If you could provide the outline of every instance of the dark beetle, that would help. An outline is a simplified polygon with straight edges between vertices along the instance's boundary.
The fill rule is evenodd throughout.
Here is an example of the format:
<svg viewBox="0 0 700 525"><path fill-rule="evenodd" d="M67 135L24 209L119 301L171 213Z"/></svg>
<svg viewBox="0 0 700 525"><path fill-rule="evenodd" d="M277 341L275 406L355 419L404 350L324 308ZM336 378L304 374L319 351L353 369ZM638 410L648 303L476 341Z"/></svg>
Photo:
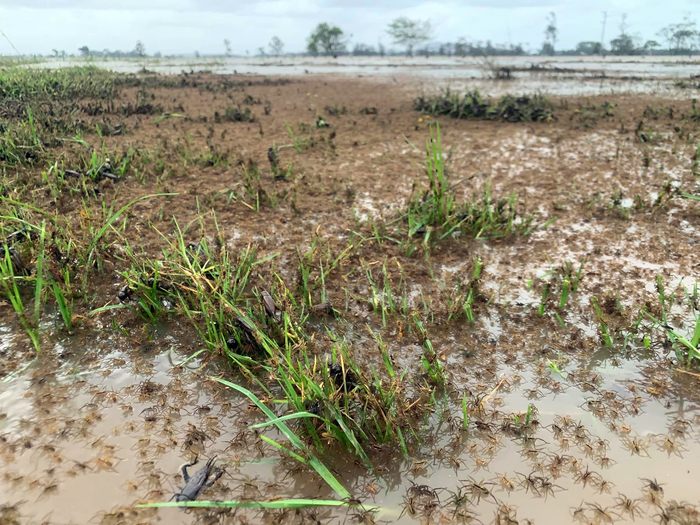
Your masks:
<svg viewBox="0 0 700 525"><path fill-rule="evenodd" d="M260 350L261 348L256 332L257 331L255 325L245 317L238 315L235 320L235 324L239 331L239 334L235 334L228 337L226 343L229 349L236 349L242 346L246 346L255 350Z"/></svg>
<svg viewBox="0 0 700 525"><path fill-rule="evenodd" d="M269 292L263 290L261 293L264 308L268 316L279 322L281 319L282 312L280 311Z"/></svg>
<svg viewBox="0 0 700 525"><path fill-rule="evenodd" d="M330 302L324 302L311 306L311 310L314 314L321 315L327 315L335 318L335 310Z"/></svg>
<svg viewBox="0 0 700 525"><path fill-rule="evenodd" d="M276 172L278 169L279 160L276 148L274 147L269 147L267 153L268 159L272 169Z"/></svg>
<svg viewBox="0 0 700 525"><path fill-rule="evenodd" d="M213 466L216 456L208 460L204 467L203 467L190 477L187 468L197 464L197 458L191 463L185 464L181 467L181 471L185 484L179 493L174 494L175 501L179 502L196 500L200 492L205 488L212 486L223 474L224 470Z"/></svg>
<svg viewBox="0 0 700 525"><path fill-rule="evenodd" d="M337 388L344 388L349 391L357 387L358 379L356 375L352 370L346 368L344 369L339 363L330 363L328 368L329 374L334 381Z"/></svg>
<svg viewBox="0 0 700 525"><path fill-rule="evenodd" d="M130 285L125 285L118 291L117 296L120 302L123 303L127 301L131 298L133 291L129 286Z"/></svg>

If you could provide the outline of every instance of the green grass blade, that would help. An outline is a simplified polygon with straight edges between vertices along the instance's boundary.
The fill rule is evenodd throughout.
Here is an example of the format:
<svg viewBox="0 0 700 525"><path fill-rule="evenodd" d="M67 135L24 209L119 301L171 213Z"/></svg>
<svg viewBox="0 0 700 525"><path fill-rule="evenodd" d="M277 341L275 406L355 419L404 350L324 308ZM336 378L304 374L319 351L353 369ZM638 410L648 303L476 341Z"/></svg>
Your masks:
<svg viewBox="0 0 700 525"><path fill-rule="evenodd" d="M290 420L305 418L316 418L322 420L324 419L319 416L308 412L298 412L291 414L289 414L272 419L265 422L254 424L249 426L250 429L258 429L268 427L273 425L277 425L278 422L282 422Z"/></svg>
<svg viewBox="0 0 700 525"><path fill-rule="evenodd" d="M303 457L283 445L275 440L265 435L261 435L260 438L268 444L290 456L290 457L303 464L308 465L308 461Z"/></svg>
<svg viewBox="0 0 700 525"><path fill-rule="evenodd" d="M88 253L88 267L92 267L94 253L97 245L100 240L111 226L115 222L127 211L136 204L142 201L157 197L172 196L179 195L176 193L159 193L155 194L145 195L132 200L123 206L108 218L104 225L100 228L93 238L89 246Z"/></svg>
<svg viewBox="0 0 700 525"><path fill-rule="evenodd" d="M34 323L38 326L41 314L43 300L42 300L45 281L44 280L45 243L46 224L43 220L41 227L39 237L39 246L36 265L35 278L34 309L33 313Z"/></svg>
<svg viewBox="0 0 700 525"><path fill-rule="evenodd" d="M331 488L342 498L347 498L351 497L349 492L335 477L326 466L305 447L300 438L287 426L285 422L278 420L275 425L280 432L287 438L294 448L300 451L305 452L308 457L308 465L312 467ZM210 378L239 392L247 397L271 420L279 419L254 393L243 387L221 378L212 377Z"/></svg>
<svg viewBox="0 0 700 525"><path fill-rule="evenodd" d="M316 507L321 506L336 507L351 506L349 502L340 500L308 499L299 498L297 499L284 499L269 501L205 501L163 502L139 504L135 506L138 508L168 508L177 507L200 508L243 508L266 509L295 509L307 507Z"/></svg>

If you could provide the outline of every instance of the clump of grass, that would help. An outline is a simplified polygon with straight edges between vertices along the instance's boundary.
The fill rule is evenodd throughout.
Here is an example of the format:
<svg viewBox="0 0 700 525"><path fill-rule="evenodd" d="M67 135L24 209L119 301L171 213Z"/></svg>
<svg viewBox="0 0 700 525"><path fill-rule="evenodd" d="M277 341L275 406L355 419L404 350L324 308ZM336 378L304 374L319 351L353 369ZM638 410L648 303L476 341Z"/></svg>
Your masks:
<svg viewBox="0 0 700 525"><path fill-rule="evenodd" d="M447 320L449 321L462 315L469 322L475 322L475 312L474 310L476 303L485 299L482 294L479 286L484 266L482 259L476 256L472 261L470 269L466 269L467 278L458 283L456 286L451 287L449 296L447 300Z"/></svg>
<svg viewBox="0 0 700 525"><path fill-rule="evenodd" d="M398 283L394 284L388 270L386 261L383 262L379 277L369 264L364 263L363 266L368 283L370 295L369 303L372 310L381 314L382 322L382 326L386 327L390 315L396 313L407 317L409 310L409 304L407 288L402 275Z"/></svg>
<svg viewBox="0 0 700 525"><path fill-rule="evenodd" d="M292 422L304 419L322 419L318 415L305 411L289 414L279 417L249 389L221 378L212 378L216 381L246 396L267 418L266 422L251 425L251 429L256 430L274 426L286 440L291 447L261 433L260 438L265 442L294 460L314 470L339 499L334 500L301 498L266 501L196 501L148 503L137 507L187 507L210 508L244 508L267 509L294 509L306 507L317 507L322 506L333 507L354 505L350 502L351 494L326 466L290 427L287 422Z"/></svg>
<svg viewBox="0 0 700 525"><path fill-rule="evenodd" d="M309 131L305 125L299 124L299 130L297 131L290 125L286 123L285 127L288 136L291 141L291 146L295 151L296 153L300 153L312 147L315 143L314 137L305 136Z"/></svg>
<svg viewBox="0 0 700 525"><path fill-rule="evenodd" d="M254 323L246 318L245 305L241 298L248 285L252 268L259 263L254 250L250 248L242 251L234 257L225 245L217 242L213 247L205 238L196 243L189 243L176 223L174 241L166 237L167 246L160 259L133 255L130 269L123 273L131 300L145 319L155 321L175 307L188 318L201 338L210 350L227 354L232 360L246 366L252 362L247 356L237 352L246 340L256 347Z"/></svg>
<svg viewBox="0 0 700 525"><path fill-rule="evenodd" d="M36 161L39 157L44 147L38 131L32 110L28 108L26 111L26 118L21 120L0 125L0 161L8 165L26 164L30 164Z"/></svg>
<svg viewBox="0 0 700 525"><path fill-rule="evenodd" d="M5 68L0 72L0 99L5 103L12 101L18 101L24 103L47 100L65 100L91 98L107 99L113 97L117 86L117 74L92 66L47 69L17 67Z"/></svg>
<svg viewBox="0 0 700 525"><path fill-rule="evenodd" d="M223 115L216 111L214 116L215 122L255 122L256 118L249 107L242 108L239 106L230 106L224 109Z"/></svg>
<svg viewBox="0 0 700 525"><path fill-rule="evenodd" d="M413 315L413 326L420 340L423 351L421 357L421 364L428 380L433 386L440 388L444 387L447 381L447 377L445 368L433 346L432 342L429 337L427 330L423 322L418 315Z"/></svg>
<svg viewBox="0 0 700 525"><path fill-rule="evenodd" d="M553 104L542 94L516 96L507 94L497 99L493 99L484 96L477 90L467 91L463 94L455 93L448 89L434 96L421 95L414 100L414 109L421 112L435 116L443 115L461 119L496 120L502 120L510 122L526 122L549 121L553 118Z"/></svg>
<svg viewBox="0 0 700 525"><path fill-rule="evenodd" d="M329 349L317 349L308 323L311 307L317 300L326 301L325 281L353 248L352 243L337 255L327 250L318 241L300 254L300 286L293 291L278 274L266 275L264 282L276 284L264 293L254 285L263 263L272 259L258 259L252 247L233 257L221 241L211 243L204 239L195 244L186 242L184 234L178 227L161 259L134 256L131 269L124 273L129 292L122 294L145 319L154 320L171 312L187 317L209 350L227 356L244 375L282 405L287 415L309 413L314 415L298 422L299 430L317 450L324 450L330 442L349 451L369 465L368 445L396 443L407 452L407 439L415 433L415 422L422 408L431 403L431 390L446 381L423 326L422 336L430 388L408 389L406 376L397 373L389 357L374 367L367 363L360 365L349 346L334 336ZM408 391L418 391L409 398Z"/></svg>
<svg viewBox="0 0 700 525"><path fill-rule="evenodd" d="M569 260L548 272L533 285L540 288L540 303L537 310L539 315L543 317L546 313L550 312L560 325L564 325L563 316L566 308L572 295L578 291L583 275L583 263L579 263L578 267Z"/></svg>
<svg viewBox="0 0 700 525"><path fill-rule="evenodd" d="M672 350L675 355L677 362L686 367L692 367L700 365L700 310L698 306L698 293L697 282L691 294L680 286L670 293L662 276L657 276L655 284L657 299L657 304L648 304L639 315L652 323L652 327L661 333L661 346ZM686 298L688 310L681 308ZM679 293L682 289L683 293Z"/></svg>
<svg viewBox="0 0 700 525"><path fill-rule="evenodd" d="M265 205L273 205L273 199L264 188L262 183L260 170L256 162L249 158L247 161L239 161L239 167L242 177L243 197L254 210L259 211Z"/></svg>
<svg viewBox="0 0 700 525"><path fill-rule="evenodd" d="M0 279L2 294L11 304L23 329L29 337L36 351L40 351L41 346L38 328L36 324L27 311L24 300L20 284L22 277L17 274L15 266L17 265L17 257L10 247L5 244L3 247L3 253L0 262Z"/></svg>
<svg viewBox="0 0 700 525"><path fill-rule="evenodd" d="M315 235L306 250L297 249L297 293L303 303L308 307L324 304L330 305L326 284L329 277L353 252L362 241L352 238L344 248L338 252L333 251L330 246L319 237Z"/></svg>
<svg viewBox="0 0 700 525"><path fill-rule="evenodd" d="M521 217L516 208L516 196L511 196L505 199L494 199L489 189L485 189L481 197L461 203L457 203L453 188L448 181L444 158L439 124L431 125L431 134L426 147L426 173L428 180L428 188L419 196L413 195L409 202L406 216L408 224L408 236L412 237L422 233L426 244L430 241L435 230L440 239L460 233L467 234L475 238L498 238L513 235L528 235L534 228L532 217Z"/></svg>
<svg viewBox="0 0 700 525"><path fill-rule="evenodd" d="M586 103L580 104L578 108L571 114L571 120L576 122L580 127L587 129L591 129L598 123L600 119L609 119L615 116L616 105L605 100L602 104Z"/></svg>

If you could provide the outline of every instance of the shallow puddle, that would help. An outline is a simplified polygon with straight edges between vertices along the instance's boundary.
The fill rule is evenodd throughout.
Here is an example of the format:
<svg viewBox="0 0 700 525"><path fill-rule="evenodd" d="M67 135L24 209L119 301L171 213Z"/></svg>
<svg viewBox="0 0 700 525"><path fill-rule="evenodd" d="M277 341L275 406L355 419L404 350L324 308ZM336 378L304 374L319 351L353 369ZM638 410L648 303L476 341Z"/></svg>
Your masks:
<svg viewBox="0 0 700 525"><path fill-rule="evenodd" d="M448 402L427 421L425 445L409 459L397 454L378 460L375 474L327 460L340 478L378 521L438 523L452 520L507 523L507 519L529 519L537 523L565 523L575 519L585 523L656 523L663 512L678 516L679 523L693 523L697 516L696 478L700 472L700 410L696 376L658 369L652 356L620 358L605 352L552 346L545 337L547 329L528 335L523 349L506 338L520 323L493 313L484 317L484 331L492 341L469 353L453 336L433 340L437 348L452 348L445 357L453 380L473 410L465 431L462 415ZM173 337L164 337L158 348L109 351L110 347L126 345L124 340L99 339L77 353L58 345L23 371L0 383L0 453L6 466L0 481L8 521L13 507L22 522L68 523L207 522L221 517L218 512L198 509L135 510L137 502L168 500L183 484L179 468L184 462L216 456L225 473L203 496L207 499L277 499L283 497L332 497L315 476L282 459L246 428L260 418L246 400L209 379L197 360L177 366L187 353ZM317 512L309 514L284 514L292 523L314 514L331 523L362 518L362 509ZM238 511L238 518L271 520L275 514ZM412 359L400 359L411 347L391 348L401 366L412 367ZM499 348L504 353L489 354L488 348Z"/></svg>

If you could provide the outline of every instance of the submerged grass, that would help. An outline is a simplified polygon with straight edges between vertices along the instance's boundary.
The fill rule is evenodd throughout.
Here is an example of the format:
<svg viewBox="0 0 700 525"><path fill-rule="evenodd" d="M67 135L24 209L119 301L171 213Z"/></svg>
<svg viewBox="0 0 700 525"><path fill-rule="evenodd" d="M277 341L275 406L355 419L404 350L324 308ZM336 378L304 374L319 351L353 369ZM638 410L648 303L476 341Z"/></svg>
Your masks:
<svg viewBox="0 0 700 525"><path fill-rule="evenodd" d="M297 452L292 451L270 438L265 440L297 461L312 468L340 498L350 498L350 493L327 468L286 424L286 420L305 417L319 417L306 411L288 415L283 418L276 417L274 413L254 394L250 390L220 378L214 378L218 382L243 394L249 399L267 416L268 420L265 425L274 425L287 439Z"/></svg>

